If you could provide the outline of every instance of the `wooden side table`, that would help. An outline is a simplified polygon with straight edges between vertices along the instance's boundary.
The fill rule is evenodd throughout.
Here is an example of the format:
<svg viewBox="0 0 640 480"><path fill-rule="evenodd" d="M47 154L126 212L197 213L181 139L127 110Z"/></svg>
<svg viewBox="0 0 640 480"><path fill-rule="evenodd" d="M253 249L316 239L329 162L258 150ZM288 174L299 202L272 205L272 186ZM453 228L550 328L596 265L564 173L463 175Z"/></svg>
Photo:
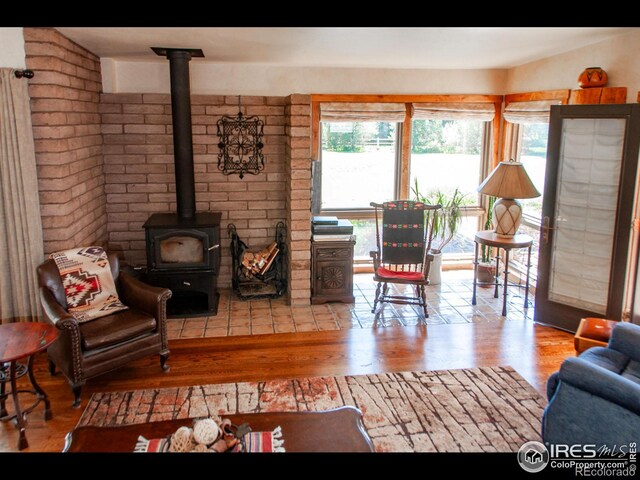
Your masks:
<svg viewBox="0 0 640 480"><path fill-rule="evenodd" d="M508 282L509 266L509 254L512 249L527 248L528 252L525 291L524 308L528 309L528 302L529 280L531 257L531 250L533 239L529 235L521 234L517 234L513 237L501 237L496 235L493 230L486 230L477 232L474 239L475 244L474 271L472 305L476 305L476 291L477 285L495 285L494 298L498 298L498 293L499 283L497 274L499 265L500 253L500 249L503 249L505 253L505 266L503 288L503 301L502 316L506 316L507 312L507 292L508 286L522 286ZM499 248L496 257L496 274L495 281L487 283L477 281L479 245Z"/></svg>
<svg viewBox="0 0 640 480"><path fill-rule="evenodd" d="M44 323L32 322L20 322L0 325L0 421L6 422L15 419L19 432L18 449L21 450L28 447L28 442L26 438L26 415L32 411L42 400L45 404L44 417L46 421L52 418L49 401L47 395L37 383L33 373L33 359L35 354L48 348L58 337L58 332L55 327ZM30 393L36 395L36 399L32 405L27 408L21 408L19 401L19 393ZM34 390L18 390L16 380L27 373ZM14 415L9 415L6 409L6 399L11 395L14 405L15 411ZM27 365L20 364L16 361L28 357ZM6 383L11 384L11 392L6 392Z"/></svg>

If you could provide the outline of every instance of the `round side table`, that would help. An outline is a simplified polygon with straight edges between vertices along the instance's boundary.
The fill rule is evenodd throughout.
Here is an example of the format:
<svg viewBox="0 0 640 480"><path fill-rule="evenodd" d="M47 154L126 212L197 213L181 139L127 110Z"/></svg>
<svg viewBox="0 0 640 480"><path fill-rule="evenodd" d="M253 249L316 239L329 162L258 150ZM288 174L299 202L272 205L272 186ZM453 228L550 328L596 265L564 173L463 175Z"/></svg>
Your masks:
<svg viewBox="0 0 640 480"><path fill-rule="evenodd" d="M533 238L528 235L522 234L517 234L513 237L501 237L495 234L493 230L478 231L475 236L475 248L474 271L473 288L472 305L476 305L476 288L479 283L477 280L479 245L483 245L498 248L496 259L496 273L495 282L488 283L495 285L495 290L494 297L498 299L498 288L499 284L497 276L500 256L499 255L499 249L503 249L505 253L505 264L503 291L503 301L502 316L506 316L507 312L507 290L508 286L520 286L508 282L509 266L509 254L512 249L528 248L528 253L525 292L524 309L528 308L529 275L530 271L531 253ZM486 283L481 284L486 285Z"/></svg>
<svg viewBox="0 0 640 480"><path fill-rule="evenodd" d="M48 397L42 388L37 384L33 372L33 359L35 354L48 348L58 337L57 329L53 326L44 323L34 322L20 322L0 325L0 421L5 422L15 420L19 432L18 449L21 450L28 447L26 436L26 416L43 400L45 406L44 417L47 421L52 418ZM19 398L19 393L28 393L36 395L36 399L32 405L24 409L20 407ZM18 390L16 380L27 374L34 390ZM6 409L6 399L11 395L16 413L9 415ZM27 358L27 365L17 362L22 358ZM6 383L10 383L11 391L6 393Z"/></svg>

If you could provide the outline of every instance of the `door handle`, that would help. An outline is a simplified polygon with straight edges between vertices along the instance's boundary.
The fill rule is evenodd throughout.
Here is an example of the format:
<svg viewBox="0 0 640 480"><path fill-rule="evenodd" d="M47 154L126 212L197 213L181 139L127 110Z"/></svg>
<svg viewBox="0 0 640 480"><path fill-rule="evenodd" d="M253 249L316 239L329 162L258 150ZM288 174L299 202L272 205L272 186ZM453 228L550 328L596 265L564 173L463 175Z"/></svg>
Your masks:
<svg viewBox="0 0 640 480"><path fill-rule="evenodd" d="M551 227L550 224L550 217L546 216L543 219L543 223L541 227L542 233L542 239L545 245L548 244L549 240L549 233L551 230L555 230L555 227Z"/></svg>

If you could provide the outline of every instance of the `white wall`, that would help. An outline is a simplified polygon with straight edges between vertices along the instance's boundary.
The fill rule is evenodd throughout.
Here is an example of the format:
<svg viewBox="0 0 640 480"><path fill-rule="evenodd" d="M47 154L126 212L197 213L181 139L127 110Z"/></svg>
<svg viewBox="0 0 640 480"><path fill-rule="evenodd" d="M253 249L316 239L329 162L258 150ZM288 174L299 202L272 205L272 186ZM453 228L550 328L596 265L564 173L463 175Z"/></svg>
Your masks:
<svg viewBox="0 0 640 480"><path fill-rule="evenodd" d="M578 88L577 79L584 68L594 66L602 67L608 74L609 79L608 86L627 86L627 103L635 103L640 85L640 32L632 32L608 40L516 67L507 71L505 93L513 93L553 89Z"/></svg>
<svg viewBox="0 0 640 480"><path fill-rule="evenodd" d="M626 86L628 90L628 102L635 102L640 85L640 32L635 31L625 35L509 69L455 70L301 67L252 64L211 63L196 58L191 61L191 86L193 94L260 95L287 95L291 93L352 93L356 94L469 93L500 94L566 88L577 88L577 77L585 67L600 66L609 74L609 86ZM169 72L168 61L138 61L122 59L102 58L103 90L109 93L169 93Z"/></svg>
<svg viewBox="0 0 640 480"><path fill-rule="evenodd" d="M17 68L21 69L25 68L25 52L23 31L23 27L0 27L0 67L5 68Z"/></svg>
<svg viewBox="0 0 640 480"><path fill-rule="evenodd" d="M507 70L455 70L389 69L306 67L296 67L253 64L224 64L202 63L197 59L192 59L190 69L192 94L253 95L265 95L284 96L293 93L314 93L395 94L430 93L435 94L456 93L503 94ZM106 93L169 93L169 62L116 60L104 58L102 62L103 88Z"/></svg>

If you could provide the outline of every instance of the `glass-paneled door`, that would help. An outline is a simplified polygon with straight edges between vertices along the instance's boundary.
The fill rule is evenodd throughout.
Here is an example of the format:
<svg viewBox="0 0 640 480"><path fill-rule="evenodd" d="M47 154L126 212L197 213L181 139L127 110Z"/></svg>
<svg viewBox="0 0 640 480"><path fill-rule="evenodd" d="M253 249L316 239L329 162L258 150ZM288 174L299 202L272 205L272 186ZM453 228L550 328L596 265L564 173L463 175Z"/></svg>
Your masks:
<svg viewBox="0 0 640 480"><path fill-rule="evenodd" d="M581 106L552 106L551 111L543 208L543 222L541 231L535 321L575 332L581 317L594 316L619 320L622 312L637 171L640 130L640 105L585 105Z"/></svg>

